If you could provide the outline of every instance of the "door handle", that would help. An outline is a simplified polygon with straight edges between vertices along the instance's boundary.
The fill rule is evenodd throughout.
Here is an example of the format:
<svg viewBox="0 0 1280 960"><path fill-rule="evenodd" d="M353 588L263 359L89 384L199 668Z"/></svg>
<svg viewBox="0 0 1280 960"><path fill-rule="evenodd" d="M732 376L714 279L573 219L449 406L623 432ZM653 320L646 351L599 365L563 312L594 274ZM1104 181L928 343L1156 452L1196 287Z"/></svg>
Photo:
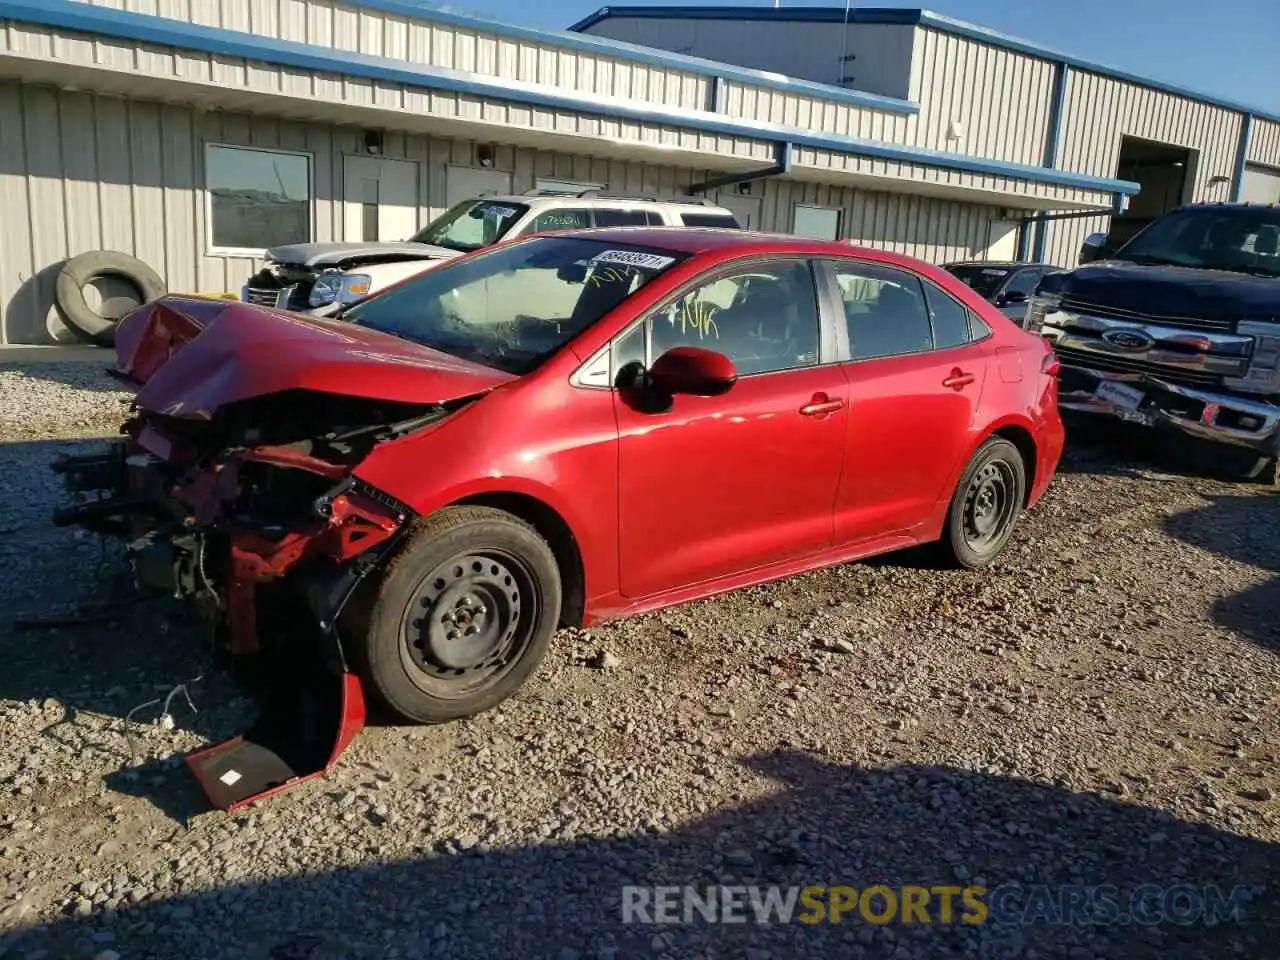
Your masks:
<svg viewBox="0 0 1280 960"><path fill-rule="evenodd" d="M816 393L811 401L800 408L801 415L813 417L822 416L836 412L844 407L844 400L837 398L831 398L824 393Z"/></svg>
<svg viewBox="0 0 1280 960"><path fill-rule="evenodd" d="M955 367L948 376L941 382L944 387L950 388L958 391L975 382L975 376L971 373L965 372Z"/></svg>

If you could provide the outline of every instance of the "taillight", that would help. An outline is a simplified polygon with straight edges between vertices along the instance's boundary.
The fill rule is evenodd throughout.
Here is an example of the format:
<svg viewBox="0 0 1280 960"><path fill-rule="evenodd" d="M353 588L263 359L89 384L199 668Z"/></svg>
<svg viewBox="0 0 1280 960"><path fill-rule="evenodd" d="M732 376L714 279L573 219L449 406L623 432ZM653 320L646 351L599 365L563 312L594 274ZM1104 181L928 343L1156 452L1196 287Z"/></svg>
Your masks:
<svg viewBox="0 0 1280 960"><path fill-rule="evenodd" d="M1059 374L1061 368L1061 364L1056 354L1051 351L1044 356L1041 370L1042 374L1056 378Z"/></svg>

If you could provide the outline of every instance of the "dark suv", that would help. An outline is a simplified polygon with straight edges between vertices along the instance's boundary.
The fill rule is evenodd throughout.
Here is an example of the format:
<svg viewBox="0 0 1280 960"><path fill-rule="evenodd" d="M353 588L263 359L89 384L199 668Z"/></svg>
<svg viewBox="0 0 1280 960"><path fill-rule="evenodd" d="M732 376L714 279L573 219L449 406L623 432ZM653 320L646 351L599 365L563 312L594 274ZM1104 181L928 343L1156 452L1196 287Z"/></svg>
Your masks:
<svg viewBox="0 0 1280 960"><path fill-rule="evenodd" d="M1099 260L1099 252L1107 249L1107 237L1095 234L1086 240L1078 269L1047 274L1028 306L1027 328L1050 339L1061 362L1060 404L1063 409L1097 413L1153 427L1164 427L1250 452L1245 473L1276 484L1280 435L1280 207L1254 204L1197 204L1180 207L1160 217L1113 252Z"/></svg>

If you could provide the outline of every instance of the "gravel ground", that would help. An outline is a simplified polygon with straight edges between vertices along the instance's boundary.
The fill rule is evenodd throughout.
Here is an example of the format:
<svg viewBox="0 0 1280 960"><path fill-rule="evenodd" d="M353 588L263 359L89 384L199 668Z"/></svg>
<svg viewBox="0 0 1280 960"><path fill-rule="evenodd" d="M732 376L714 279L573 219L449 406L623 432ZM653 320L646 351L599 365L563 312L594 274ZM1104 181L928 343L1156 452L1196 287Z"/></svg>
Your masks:
<svg viewBox="0 0 1280 960"><path fill-rule="evenodd" d="M7 489L0 516L0 956L26 958L311 958L932 957L1207 958L1280 956L1280 815L1276 733L1280 495L1213 479L1157 457L1133 464L1133 444L1076 439L1051 494L1022 524L1003 562L983 576L933 570L912 554L847 566L586 632L565 632L532 685L502 708L475 720L438 728L371 727L329 776L234 818L207 810L177 755L243 729L252 708L221 672L208 672L201 632L172 610L139 605L117 622L26 630L13 617L61 612L110 594L120 572L115 554L46 522L59 493L46 470L51 453L112 431L120 400L89 364L32 375L0 370L0 458ZM1033 922L871 924L852 912L839 924L622 924L624 885L1020 886L1004 912L1024 904ZM1152 924L1058 915L1036 885L1113 885L1124 917L1136 887L1182 887ZM1196 911L1206 884L1249 901L1240 918L1212 927ZM153 700L187 680L192 702L175 695L168 727Z"/></svg>

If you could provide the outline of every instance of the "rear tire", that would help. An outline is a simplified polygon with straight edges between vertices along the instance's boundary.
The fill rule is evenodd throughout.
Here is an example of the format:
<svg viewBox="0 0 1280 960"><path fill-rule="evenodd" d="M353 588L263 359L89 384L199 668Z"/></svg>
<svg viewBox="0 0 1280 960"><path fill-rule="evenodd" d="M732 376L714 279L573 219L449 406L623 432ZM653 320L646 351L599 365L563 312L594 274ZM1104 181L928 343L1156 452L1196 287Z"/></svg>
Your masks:
<svg viewBox="0 0 1280 960"><path fill-rule="evenodd" d="M430 517L394 561L382 581L369 614L363 644L363 676L389 708L410 722L434 724L470 717L496 706L520 688L543 659L560 615L562 586L553 550L531 525L504 511L480 507L449 507Z"/></svg>
<svg viewBox="0 0 1280 960"><path fill-rule="evenodd" d="M1010 538L1026 499L1026 469L1020 453L1012 442L992 436L979 447L962 475L947 513L941 545L952 564L971 570L983 569L995 560Z"/></svg>

